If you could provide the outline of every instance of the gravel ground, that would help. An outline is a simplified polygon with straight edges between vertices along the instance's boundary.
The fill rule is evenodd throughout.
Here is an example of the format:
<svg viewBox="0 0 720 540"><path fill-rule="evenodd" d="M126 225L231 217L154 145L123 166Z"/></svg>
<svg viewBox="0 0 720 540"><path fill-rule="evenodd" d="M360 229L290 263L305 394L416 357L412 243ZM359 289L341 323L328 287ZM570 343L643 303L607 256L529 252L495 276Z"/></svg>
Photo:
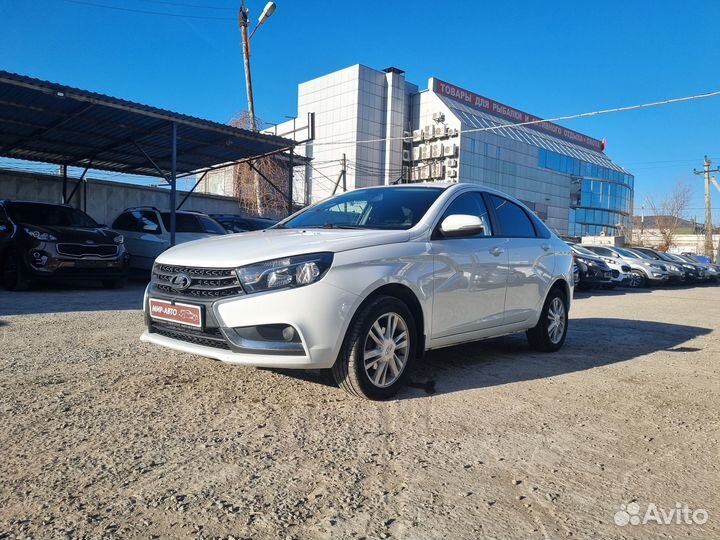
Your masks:
<svg viewBox="0 0 720 540"><path fill-rule="evenodd" d="M22 294L0 293L0 538L411 538L415 539L603 537L607 538L720 537L719 417L720 413L720 341L717 330L720 287L654 290L634 293L606 292L576 298L567 343L561 352L550 355L532 353L520 335L435 352L414 371L411 386L395 402L375 403L351 399L316 372L292 373L237 367L140 343L142 286L136 283L121 291L49 289ZM614 517L620 506L636 501L644 511L651 502L667 512L679 503L707 511L705 525L615 525Z"/></svg>

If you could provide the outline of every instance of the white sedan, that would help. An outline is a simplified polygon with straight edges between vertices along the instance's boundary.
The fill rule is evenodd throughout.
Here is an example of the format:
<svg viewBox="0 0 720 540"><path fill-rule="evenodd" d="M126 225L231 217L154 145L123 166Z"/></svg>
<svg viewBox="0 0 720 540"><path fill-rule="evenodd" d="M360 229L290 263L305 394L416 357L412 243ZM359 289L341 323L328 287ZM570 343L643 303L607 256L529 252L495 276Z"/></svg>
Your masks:
<svg viewBox="0 0 720 540"><path fill-rule="evenodd" d="M385 399L399 390L412 364L424 351L526 330L530 346L541 351L557 351L565 341L574 282L571 249L520 202L499 192L474 185L462 184L415 184L358 189L312 205L268 230L201 240L173 247L158 257L144 299L146 326L143 341L232 363L254 366L289 368L331 368L338 385L352 394L373 399Z"/></svg>

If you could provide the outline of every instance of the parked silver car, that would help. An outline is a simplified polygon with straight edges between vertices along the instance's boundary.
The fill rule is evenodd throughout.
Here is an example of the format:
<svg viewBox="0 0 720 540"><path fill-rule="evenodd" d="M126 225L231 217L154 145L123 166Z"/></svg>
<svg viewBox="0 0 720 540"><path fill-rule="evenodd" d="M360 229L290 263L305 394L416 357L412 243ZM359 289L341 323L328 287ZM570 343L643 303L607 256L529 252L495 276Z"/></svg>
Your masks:
<svg viewBox="0 0 720 540"><path fill-rule="evenodd" d="M665 265L660 262L642 258L637 254L626 249L614 246L598 245L587 245L583 244L583 247L603 257L611 258L619 261L623 261L631 267L630 275L629 286L633 288L662 285L668 283L670 275Z"/></svg>
<svg viewBox="0 0 720 540"><path fill-rule="evenodd" d="M170 247L170 211L161 211L154 207L137 207L125 209L113 222L112 229L122 234L125 240L126 248L130 255L130 269L149 272L156 258ZM176 215L176 233L175 244L181 244L190 241L227 234L225 228L208 216L199 212L185 211L178 211Z"/></svg>

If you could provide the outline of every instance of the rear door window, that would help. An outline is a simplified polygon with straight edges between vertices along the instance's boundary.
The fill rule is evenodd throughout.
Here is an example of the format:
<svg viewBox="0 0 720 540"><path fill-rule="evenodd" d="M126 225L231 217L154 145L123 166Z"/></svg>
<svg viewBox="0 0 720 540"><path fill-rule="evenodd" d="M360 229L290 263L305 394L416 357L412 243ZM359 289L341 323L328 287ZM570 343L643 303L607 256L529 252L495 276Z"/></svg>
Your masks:
<svg viewBox="0 0 720 540"><path fill-rule="evenodd" d="M499 222L500 229L500 235L504 237L531 238L536 238L536 233L535 228L531 220L524 210L518 205L502 197L494 195L489 195L489 199Z"/></svg>

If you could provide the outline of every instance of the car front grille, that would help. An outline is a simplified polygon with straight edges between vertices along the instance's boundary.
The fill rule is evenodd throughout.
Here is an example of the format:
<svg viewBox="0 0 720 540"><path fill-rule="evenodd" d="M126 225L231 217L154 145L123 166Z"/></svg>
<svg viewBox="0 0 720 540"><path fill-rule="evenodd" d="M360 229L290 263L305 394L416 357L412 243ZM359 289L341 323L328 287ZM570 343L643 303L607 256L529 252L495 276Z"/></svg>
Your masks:
<svg viewBox="0 0 720 540"><path fill-rule="evenodd" d="M58 253L69 256L78 257L88 256L103 257L113 257L117 255L118 250L118 246L114 244L105 244L95 245L75 243L60 243L56 245Z"/></svg>
<svg viewBox="0 0 720 540"><path fill-rule="evenodd" d="M174 296L178 295L197 298L212 299L245 294L234 270L235 269L202 268L155 264L152 273L152 281L158 290ZM189 284L183 289L173 285L173 279L179 276L186 276L189 280Z"/></svg>
<svg viewBox="0 0 720 540"><path fill-rule="evenodd" d="M198 345L220 349L230 350L230 348L222 334L218 328L209 328L201 330L174 324L153 320L150 324L150 331L166 337Z"/></svg>

